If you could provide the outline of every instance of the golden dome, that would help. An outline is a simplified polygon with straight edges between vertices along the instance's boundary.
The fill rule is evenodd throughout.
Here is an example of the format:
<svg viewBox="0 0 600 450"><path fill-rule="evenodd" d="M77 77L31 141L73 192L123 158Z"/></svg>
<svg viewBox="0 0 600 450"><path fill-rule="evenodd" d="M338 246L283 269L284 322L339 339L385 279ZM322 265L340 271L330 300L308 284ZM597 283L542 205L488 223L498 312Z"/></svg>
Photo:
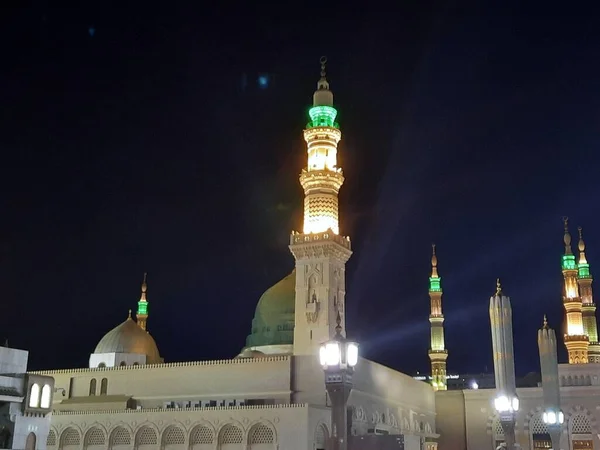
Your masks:
<svg viewBox="0 0 600 450"><path fill-rule="evenodd" d="M94 353L121 353L146 354L146 364L156 364L162 362L156 343L150 334L145 331L129 316L128 319L107 333L100 341L96 347Z"/></svg>

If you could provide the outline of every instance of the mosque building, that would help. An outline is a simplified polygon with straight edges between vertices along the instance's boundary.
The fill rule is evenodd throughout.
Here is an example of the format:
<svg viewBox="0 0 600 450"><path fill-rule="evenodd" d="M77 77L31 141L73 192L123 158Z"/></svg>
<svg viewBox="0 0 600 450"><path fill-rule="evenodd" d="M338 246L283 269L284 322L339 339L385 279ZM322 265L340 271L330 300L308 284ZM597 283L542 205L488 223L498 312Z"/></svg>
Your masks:
<svg viewBox="0 0 600 450"><path fill-rule="evenodd" d="M132 314L102 338L89 358L89 368L39 371L30 375L52 376L55 380L51 424L47 439L36 444L40 450L243 450L267 450L290 449L324 450L331 428L329 402L318 357L318 346L336 335L336 317L345 337L345 265L353 252L350 238L341 234L338 195L345 178L337 162L338 145L342 135L323 63L304 135L307 146L307 164L298 178L304 191L304 229L290 234L289 248L295 260L295 270L271 287L259 299L249 334L238 355L225 360L166 363L149 331L149 305L145 275L134 321ZM432 364L429 384L361 357L353 377L354 387L349 400L349 430L352 435L394 434L403 436L405 450L494 450L505 440L493 403L496 390L491 388L448 390L447 360L451 363L451 350L445 347L442 280L438 268L438 256L434 245L429 282L431 342L428 354ZM561 263L564 279L563 301L567 325L564 339L570 362L559 366L562 408L566 416L561 450L600 449L600 354L590 267L585 254L585 242L579 229L579 260L573 255L568 224L565 219L564 252ZM516 439L523 450L550 448L549 432L542 420L543 399L541 386L517 389L521 404L516 423Z"/></svg>
<svg viewBox="0 0 600 450"><path fill-rule="evenodd" d="M579 228L578 261L573 253L567 218L564 218L564 241L565 249L561 262L563 277L563 300L566 322L564 341L568 354L568 364L559 364L560 402L565 416L560 448L566 450L600 449L600 364L598 358L598 337L590 267L585 254L585 245L581 228ZM430 282L431 317L431 385L436 391L436 431L439 435L438 448L446 450L496 449L504 440L504 435L498 416L493 407L496 389L480 389L446 390L446 384L439 374L445 373L447 352L440 357L439 352L444 351L441 305L441 281L437 269L437 258L434 252ZM548 427L543 421L543 394L541 384L536 387L517 388L520 405L516 423L516 440L522 449L551 449L551 441ZM549 326L544 318L544 329Z"/></svg>
<svg viewBox="0 0 600 450"><path fill-rule="evenodd" d="M298 177L305 194L303 230L291 233L289 248L295 260L295 268L291 273L266 291L259 300L248 337L238 356L226 360L165 363L149 330L149 305L145 277L135 319L130 315L101 339L89 359L89 368L41 371L35 374L54 376L55 390L51 427L46 440L37 444L40 450L163 449L173 450L244 449L324 449L330 433L330 405L318 356L319 345L335 336L337 327L346 335L345 310L345 265L352 254L350 238L341 234L338 195L345 177L337 162L338 145L342 136L323 60L321 74L309 113L310 121L303 133L307 146L307 164ZM430 385L372 361L360 358L353 377L354 387L349 400L352 435L381 434L403 435L406 450L433 450L437 448L435 394Z"/></svg>

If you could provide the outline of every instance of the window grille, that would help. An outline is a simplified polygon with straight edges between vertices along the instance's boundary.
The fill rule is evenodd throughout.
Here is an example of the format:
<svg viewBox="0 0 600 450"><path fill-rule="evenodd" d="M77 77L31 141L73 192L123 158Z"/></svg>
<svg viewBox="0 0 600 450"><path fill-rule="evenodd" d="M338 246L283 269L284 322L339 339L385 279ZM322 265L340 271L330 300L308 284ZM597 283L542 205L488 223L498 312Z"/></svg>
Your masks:
<svg viewBox="0 0 600 450"><path fill-rule="evenodd" d="M548 434L548 430L547 426L543 421L542 414L538 413L533 416L530 420L529 429L531 435L537 434Z"/></svg>
<svg viewBox="0 0 600 450"><path fill-rule="evenodd" d="M185 444L185 435L182 429L176 426L169 426L163 433L162 441L164 445L178 445Z"/></svg>
<svg viewBox="0 0 600 450"><path fill-rule="evenodd" d="M493 432L496 437L504 436L504 432L501 425L500 420L496 419L494 421L493 428Z"/></svg>
<svg viewBox="0 0 600 450"><path fill-rule="evenodd" d="M147 426L140 429L136 434L136 446L149 445L156 445L158 441L157 436L155 430Z"/></svg>
<svg viewBox="0 0 600 450"><path fill-rule="evenodd" d="M198 425L193 428L190 434L190 445L201 444L212 444L214 440L214 435L212 430L206 426L202 425Z"/></svg>
<svg viewBox="0 0 600 450"><path fill-rule="evenodd" d="M242 430L236 426L230 425L226 425L221 432L220 441L221 444L239 444L243 442L243 437Z"/></svg>
<svg viewBox="0 0 600 450"><path fill-rule="evenodd" d="M123 427L118 427L112 432L110 441L111 447L115 446L126 445L131 445L131 435L128 430Z"/></svg>
<svg viewBox="0 0 600 450"><path fill-rule="evenodd" d="M72 446L79 446L81 442L79 432L73 428L68 428L61 434L61 443L62 443L61 447Z"/></svg>
<svg viewBox="0 0 600 450"><path fill-rule="evenodd" d="M57 445L57 437L55 432L53 431L55 430L50 430L50 431L47 438L47 447L52 447Z"/></svg>
<svg viewBox="0 0 600 450"><path fill-rule="evenodd" d="M87 431L85 438L85 447L90 446L105 445L105 436L102 430L98 427L94 427Z"/></svg>
<svg viewBox="0 0 600 450"><path fill-rule="evenodd" d="M572 417L571 422L571 434L591 434L591 427L589 418L583 414L577 414Z"/></svg>
<svg viewBox="0 0 600 450"><path fill-rule="evenodd" d="M263 424L259 424L250 429L249 444L270 444L274 443L274 434L272 429Z"/></svg>

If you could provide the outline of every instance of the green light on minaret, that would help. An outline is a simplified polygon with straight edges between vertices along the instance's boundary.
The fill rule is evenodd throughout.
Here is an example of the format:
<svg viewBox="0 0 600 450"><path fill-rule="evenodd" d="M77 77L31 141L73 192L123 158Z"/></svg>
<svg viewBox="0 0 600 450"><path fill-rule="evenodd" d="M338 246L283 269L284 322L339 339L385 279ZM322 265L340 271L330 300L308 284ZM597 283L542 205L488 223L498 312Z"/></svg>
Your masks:
<svg viewBox="0 0 600 450"><path fill-rule="evenodd" d="M440 292L442 291L441 286L441 277L429 277L430 286L429 289L430 292Z"/></svg>
<svg viewBox="0 0 600 450"><path fill-rule="evenodd" d="M137 314L140 315L146 315L148 310L148 303L145 301L139 301L138 303L138 307Z"/></svg>
<svg viewBox="0 0 600 450"><path fill-rule="evenodd" d="M591 278L590 273L589 264L587 263L579 263L578 268L578 274L579 278L585 279L586 278Z"/></svg>
<svg viewBox="0 0 600 450"><path fill-rule="evenodd" d="M311 123L307 124L310 128L317 127L330 127L339 128L339 125L335 121L337 115L337 111L334 107L328 106L313 106L309 111L309 115L311 119Z"/></svg>
<svg viewBox="0 0 600 450"><path fill-rule="evenodd" d="M567 254L562 256L562 269L565 270L577 270L577 266L575 260L575 256L572 254Z"/></svg>

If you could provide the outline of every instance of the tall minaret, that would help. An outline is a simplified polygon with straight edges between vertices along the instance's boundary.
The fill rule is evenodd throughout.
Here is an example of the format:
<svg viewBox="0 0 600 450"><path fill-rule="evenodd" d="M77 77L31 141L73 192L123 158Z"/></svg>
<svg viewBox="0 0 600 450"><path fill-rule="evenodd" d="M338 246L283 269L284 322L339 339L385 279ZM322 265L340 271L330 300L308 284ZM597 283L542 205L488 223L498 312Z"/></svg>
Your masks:
<svg viewBox="0 0 600 450"><path fill-rule="evenodd" d="M442 298L441 277L439 277L437 269L437 260L435 244L433 244L431 261L432 267L432 272L429 281L429 292L431 308L429 319L431 326L431 341L429 353L429 357L431 361L431 367L432 385L435 390L447 390L446 365L448 353L445 347L443 322L444 318L442 311Z"/></svg>
<svg viewBox="0 0 600 450"><path fill-rule="evenodd" d="M578 275L577 279L578 283L579 291L582 303L582 314L584 334L589 337L589 342L588 359L590 363L600 363L600 345L598 341L597 323L595 314L596 308L595 304L593 300L592 283L593 279L590 272L589 264L587 261L585 253L585 244L582 234L582 228L578 226L579 236L578 248L579 250Z"/></svg>
<svg viewBox="0 0 600 450"><path fill-rule="evenodd" d="M290 239L290 249L296 261L296 282L294 348L294 354L317 354L319 345L336 336L336 317L339 312L341 320L342 334L345 334L345 264L352 254L350 239L339 234L338 193L344 181L341 168L337 164L337 146L341 138L339 127L335 120L337 112L333 105L333 96L326 78L325 69L326 57L321 59L321 77L317 84L317 89L313 96L313 106L309 111L310 121L304 131L304 138L307 143L307 166L300 175L300 181L305 193L303 233L292 232Z"/></svg>
<svg viewBox="0 0 600 450"><path fill-rule="evenodd" d="M564 421L564 415L560 409L560 391L558 373L557 345L555 332L548 325L545 315L542 329L538 330L538 344L540 360L542 383L544 406L544 421L547 425L552 442L553 449L560 449L561 428Z"/></svg>
<svg viewBox="0 0 600 450"><path fill-rule="evenodd" d="M147 290L147 285L146 281L147 277L147 273L144 274L143 282L141 288L141 296L138 302L138 307L136 315L136 320L138 324L142 329L146 330L147 325L148 311L148 304L146 296Z"/></svg>
<svg viewBox="0 0 600 450"><path fill-rule="evenodd" d="M517 396L514 360L514 354L512 320L512 311L510 298L503 294L500 284L500 280L497 280L497 287L495 295L490 298L489 316L490 316L494 363L495 381L497 393L494 406L499 415L500 421L504 432L507 449L513 449L515 442L515 425L516 415L519 409L519 400Z"/></svg>
<svg viewBox="0 0 600 450"><path fill-rule="evenodd" d="M566 348L568 352L569 364L583 364L588 363L588 356L589 338L585 335L584 331L582 315L582 302L579 294L577 281L578 275L578 270L574 255L571 248L571 237L568 227L568 217L563 218L564 224L564 238L565 252L562 258L562 271L564 280L563 301L566 313L567 329L564 338Z"/></svg>

